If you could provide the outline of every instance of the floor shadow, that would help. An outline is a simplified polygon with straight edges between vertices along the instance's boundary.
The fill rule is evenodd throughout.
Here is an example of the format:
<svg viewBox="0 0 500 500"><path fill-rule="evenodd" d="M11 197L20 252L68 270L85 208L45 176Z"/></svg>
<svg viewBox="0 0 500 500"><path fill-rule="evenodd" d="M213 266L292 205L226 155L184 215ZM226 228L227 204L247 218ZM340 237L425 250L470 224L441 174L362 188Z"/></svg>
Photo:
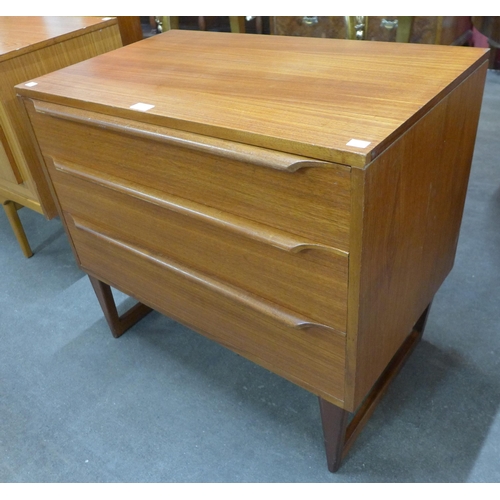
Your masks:
<svg viewBox="0 0 500 500"><path fill-rule="evenodd" d="M318 469L301 479L309 477L311 481L330 482L354 481L359 482L466 482L500 407L500 379L484 373L461 357L457 352L443 351L425 339L421 342L392 385L346 458L339 472L333 476L326 469L318 402L315 396L158 313L152 313L120 339L124 352L129 351L132 360L134 352L149 360L149 368L158 370L153 376L166 379L164 398L169 399L169 382L172 376L170 364L175 363L182 372L199 381L200 394L192 393L190 397L203 397L204 387L220 395L220 400L244 407L249 419L262 425L282 427L289 443L297 436L298 453L303 453L304 449L315 450L311 464ZM214 409L220 409L218 400L213 400ZM127 306L134 302L127 299Z"/></svg>
<svg viewBox="0 0 500 500"><path fill-rule="evenodd" d="M64 235L65 237L65 231L63 227L59 227L56 231L52 233L47 237L33 249L33 253L35 254L39 253L43 250L51 245Z"/></svg>
<svg viewBox="0 0 500 500"><path fill-rule="evenodd" d="M404 482L466 482L486 439L500 407L500 379L493 374L481 372L479 368L463 359L457 352L444 351L427 341L423 340L391 387L352 450L344 466L346 473L356 468L356 463L361 459L370 469L369 480L374 480L376 475L383 481Z"/></svg>

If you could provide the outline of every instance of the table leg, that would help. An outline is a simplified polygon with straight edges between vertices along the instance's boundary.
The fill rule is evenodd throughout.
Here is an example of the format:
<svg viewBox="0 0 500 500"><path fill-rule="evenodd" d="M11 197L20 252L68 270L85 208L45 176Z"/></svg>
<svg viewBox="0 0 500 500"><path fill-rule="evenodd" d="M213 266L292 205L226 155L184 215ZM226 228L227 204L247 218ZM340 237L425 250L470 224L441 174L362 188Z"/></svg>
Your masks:
<svg viewBox="0 0 500 500"><path fill-rule="evenodd" d="M394 356L365 399L353 417L351 421L347 426L348 412L325 400L320 397L319 401L324 437L328 468L330 472L336 472L340 466L341 462L359 434L370 418L387 389L413 351L423 335L431 305L430 303L421 316L417 321L411 333Z"/></svg>
<svg viewBox="0 0 500 500"><path fill-rule="evenodd" d="M117 310L110 286L95 278L89 275L89 278L104 314L106 320L114 338L118 338L153 309L141 303L135 305L121 316L119 316Z"/></svg>
<svg viewBox="0 0 500 500"><path fill-rule="evenodd" d="M33 253L31 249L17 211L18 208L15 203L9 200L4 200L2 203L7 217L21 249L26 258L32 257Z"/></svg>

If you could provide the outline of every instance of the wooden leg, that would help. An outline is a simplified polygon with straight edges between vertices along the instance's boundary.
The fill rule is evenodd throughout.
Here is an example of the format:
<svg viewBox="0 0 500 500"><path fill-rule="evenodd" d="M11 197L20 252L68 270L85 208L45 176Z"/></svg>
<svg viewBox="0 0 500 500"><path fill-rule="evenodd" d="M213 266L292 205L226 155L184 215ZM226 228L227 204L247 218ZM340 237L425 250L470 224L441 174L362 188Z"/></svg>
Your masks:
<svg viewBox="0 0 500 500"><path fill-rule="evenodd" d="M427 321L432 303L433 302L431 302L417 321L413 329L414 331L418 331L420 334L420 338L423 335Z"/></svg>
<svg viewBox="0 0 500 500"><path fill-rule="evenodd" d="M340 466L344 447L344 442L346 435L346 426L349 413L333 404L328 402L320 397L319 400L323 431L325 448L327 459L328 470L331 472L336 472Z"/></svg>
<svg viewBox="0 0 500 500"><path fill-rule="evenodd" d="M141 303L135 305L121 316L119 316L117 310L110 286L95 278L89 275L89 278L104 314L107 322L114 338L118 338L153 309Z"/></svg>
<svg viewBox="0 0 500 500"><path fill-rule="evenodd" d="M31 257L33 254L28 241L18 214L17 211L20 206L9 200L5 200L7 201L3 201L3 206L8 219L14 233L24 255L27 258Z"/></svg>
<svg viewBox="0 0 500 500"><path fill-rule="evenodd" d="M422 337L426 324L431 305L429 304L415 325L411 333L389 363L356 413L347 427L348 412L319 397L320 408L328 467L331 473L337 471L340 466L342 460L346 455L357 437L370 418L387 389L415 348Z"/></svg>

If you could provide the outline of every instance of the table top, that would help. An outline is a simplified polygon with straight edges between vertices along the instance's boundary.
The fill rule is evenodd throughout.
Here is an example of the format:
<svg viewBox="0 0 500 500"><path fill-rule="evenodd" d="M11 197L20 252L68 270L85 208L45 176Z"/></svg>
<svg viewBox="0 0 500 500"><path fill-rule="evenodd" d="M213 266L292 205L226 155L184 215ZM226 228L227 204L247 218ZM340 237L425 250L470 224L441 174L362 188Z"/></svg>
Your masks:
<svg viewBox="0 0 500 500"><path fill-rule="evenodd" d="M172 30L41 77L34 87L16 86L20 94L57 103L149 123L360 167L364 167L488 58L487 50L477 48L246 34ZM150 105L145 111L133 109L137 103Z"/></svg>
<svg viewBox="0 0 500 500"><path fill-rule="evenodd" d="M91 17L35 16L18 17L8 16L0 16L0 61L15 57L32 50L52 44L77 35L80 30L88 30L100 29L109 25L116 24L116 18Z"/></svg>

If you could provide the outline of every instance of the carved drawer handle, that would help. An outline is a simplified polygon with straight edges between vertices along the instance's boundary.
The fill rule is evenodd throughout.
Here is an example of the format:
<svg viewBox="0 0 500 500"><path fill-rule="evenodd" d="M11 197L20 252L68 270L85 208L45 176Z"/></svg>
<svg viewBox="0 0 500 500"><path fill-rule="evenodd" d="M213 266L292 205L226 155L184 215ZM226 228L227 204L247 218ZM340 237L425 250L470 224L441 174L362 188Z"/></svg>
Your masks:
<svg viewBox="0 0 500 500"><path fill-rule="evenodd" d="M318 327L329 330L344 337L346 334L332 327L298 316L293 312L246 291L225 283L186 267L176 262L154 255L143 249L137 247L118 239L113 238L102 233L100 228L95 227L92 223L80 219L70 214L66 215L72 218L77 229L91 234L96 238L115 246L120 247L169 271L181 276L187 280L198 284L258 312L281 322L289 327L300 330L312 327Z"/></svg>
<svg viewBox="0 0 500 500"><path fill-rule="evenodd" d="M141 128L137 128L137 123L129 120L109 116L39 101L32 101L36 112L48 115L54 118L70 121L98 128L105 129L124 135L137 137L220 157L241 162L292 173L302 168L311 167L331 167L335 164L323 161L259 147L201 135L183 131L141 123Z"/></svg>

